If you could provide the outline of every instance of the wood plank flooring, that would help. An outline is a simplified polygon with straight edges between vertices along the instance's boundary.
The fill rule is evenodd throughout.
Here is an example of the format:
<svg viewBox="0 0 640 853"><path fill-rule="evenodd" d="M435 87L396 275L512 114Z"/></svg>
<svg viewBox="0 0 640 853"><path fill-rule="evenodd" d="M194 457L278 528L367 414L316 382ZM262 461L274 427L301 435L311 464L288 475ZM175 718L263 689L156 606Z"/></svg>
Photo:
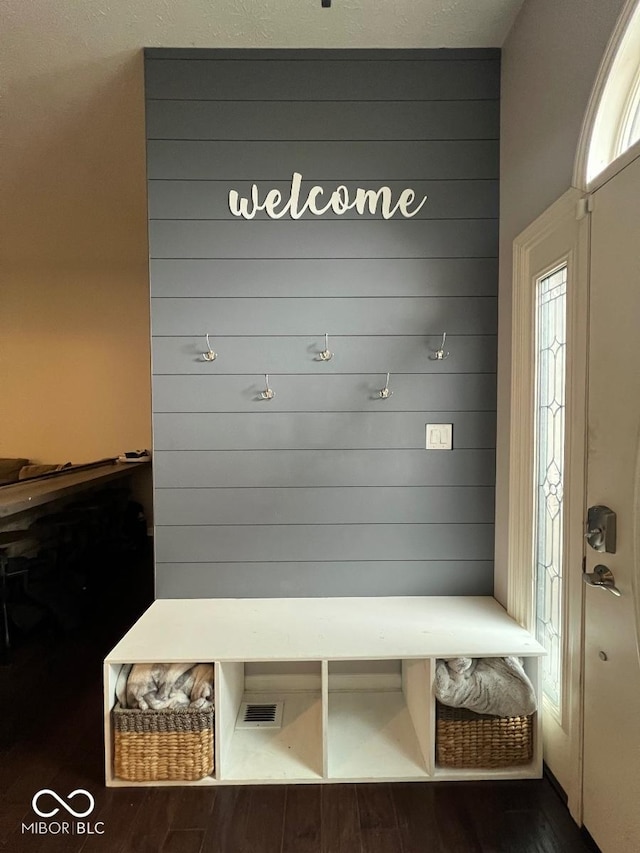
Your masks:
<svg viewBox="0 0 640 853"><path fill-rule="evenodd" d="M138 613L119 612L111 606L108 620L93 618L74 636L61 637L47 634L21 641L10 666L0 667L0 851L8 853L222 853L581 853L595 849L574 823L548 780L487 783L432 783L282 786L278 785L196 788L105 789L103 782L101 683L101 659ZM86 788L95 797L95 810L86 821L104 826L104 834L62 835L22 833L21 828L37 819L30 804L35 791L51 788L64 797L77 788Z"/></svg>

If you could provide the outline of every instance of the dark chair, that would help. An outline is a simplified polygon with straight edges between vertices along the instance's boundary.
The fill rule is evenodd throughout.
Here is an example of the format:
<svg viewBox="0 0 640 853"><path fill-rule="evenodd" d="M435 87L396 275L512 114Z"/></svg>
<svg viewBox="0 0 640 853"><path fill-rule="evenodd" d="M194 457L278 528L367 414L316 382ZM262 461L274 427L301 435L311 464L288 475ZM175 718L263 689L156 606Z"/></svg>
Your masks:
<svg viewBox="0 0 640 853"><path fill-rule="evenodd" d="M23 589L27 589L29 575L40 544L37 538L32 531L24 529L0 531L0 604L2 624L2 645L1 654L3 660L8 660L11 645L9 612L10 594L10 586L16 578L21 578Z"/></svg>

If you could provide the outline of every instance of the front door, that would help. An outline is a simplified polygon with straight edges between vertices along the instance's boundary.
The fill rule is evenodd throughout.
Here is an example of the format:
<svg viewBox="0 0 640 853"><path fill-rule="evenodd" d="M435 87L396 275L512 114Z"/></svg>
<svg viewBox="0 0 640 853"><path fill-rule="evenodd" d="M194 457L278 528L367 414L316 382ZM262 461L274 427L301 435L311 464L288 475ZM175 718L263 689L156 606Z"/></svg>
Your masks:
<svg viewBox="0 0 640 853"><path fill-rule="evenodd" d="M597 577L596 566L607 566L621 595L585 583L583 822L603 853L637 853L640 849L640 668L638 628L640 561L640 157L592 194L587 467L587 506L605 505L617 513L617 539L615 553L599 552L586 546L586 574Z"/></svg>

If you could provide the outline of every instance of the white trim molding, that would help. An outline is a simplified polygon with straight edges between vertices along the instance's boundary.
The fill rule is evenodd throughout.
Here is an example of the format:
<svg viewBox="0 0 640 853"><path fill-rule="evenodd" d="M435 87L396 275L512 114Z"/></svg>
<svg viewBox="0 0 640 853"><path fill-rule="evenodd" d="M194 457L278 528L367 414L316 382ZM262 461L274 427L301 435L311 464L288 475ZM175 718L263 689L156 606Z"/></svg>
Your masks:
<svg viewBox="0 0 640 853"><path fill-rule="evenodd" d="M513 249L512 369L511 376L511 431L509 473L508 572L507 610L518 622L529 630L534 630L533 520L534 514L534 446L535 432L533 408L535 381L535 284L539 270L533 266L533 252L569 218L576 219L584 209L583 194L575 189L570 189L515 239ZM555 265L563 259L561 253L555 260Z"/></svg>
<svg viewBox="0 0 640 853"><path fill-rule="evenodd" d="M536 458L535 401L536 365L535 351L536 287L539 279L565 263L567 267L567 337L564 489L562 679L560 709L555 714L556 724L564 734L553 741L558 770L551 766L568 794L570 812L579 820L581 809L581 725L583 595L582 570L585 493L586 421L590 199L577 189L571 188L517 237L513 247L513 300L510 463L509 475L507 611L524 627L535 634L535 558L534 554Z"/></svg>

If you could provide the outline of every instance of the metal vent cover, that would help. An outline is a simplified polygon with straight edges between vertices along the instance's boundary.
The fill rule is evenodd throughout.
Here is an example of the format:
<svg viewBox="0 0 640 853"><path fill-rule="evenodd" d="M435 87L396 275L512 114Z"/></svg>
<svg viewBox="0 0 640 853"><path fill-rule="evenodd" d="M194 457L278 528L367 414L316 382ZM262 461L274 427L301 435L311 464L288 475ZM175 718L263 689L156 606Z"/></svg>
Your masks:
<svg viewBox="0 0 640 853"><path fill-rule="evenodd" d="M267 702L247 701L241 703L235 726L236 729L258 728L282 728L283 705L283 701Z"/></svg>

